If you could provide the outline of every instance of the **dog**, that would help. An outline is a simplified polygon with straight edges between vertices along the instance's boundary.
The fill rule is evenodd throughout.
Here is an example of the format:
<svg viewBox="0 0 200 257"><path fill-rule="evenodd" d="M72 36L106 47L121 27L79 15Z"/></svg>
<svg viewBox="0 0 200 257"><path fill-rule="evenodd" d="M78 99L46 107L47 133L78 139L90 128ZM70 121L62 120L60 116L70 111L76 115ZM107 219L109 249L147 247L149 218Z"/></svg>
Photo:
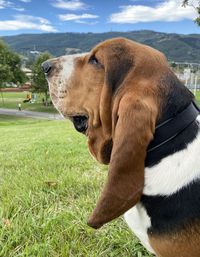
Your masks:
<svg viewBox="0 0 200 257"><path fill-rule="evenodd" d="M90 227L99 228L106 223L124 214L126 222L147 249L159 257L200 257L200 152L199 109L195 103L193 94L181 83L169 67L166 57L160 51L124 38L115 38L102 42L87 53L64 56L46 61L42 66L48 80L52 101L61 114L72 121L76 130L86 135L88 139L89 152L101 163L109 165L109 169L107 181L95 208L88 221Z"/></svg>

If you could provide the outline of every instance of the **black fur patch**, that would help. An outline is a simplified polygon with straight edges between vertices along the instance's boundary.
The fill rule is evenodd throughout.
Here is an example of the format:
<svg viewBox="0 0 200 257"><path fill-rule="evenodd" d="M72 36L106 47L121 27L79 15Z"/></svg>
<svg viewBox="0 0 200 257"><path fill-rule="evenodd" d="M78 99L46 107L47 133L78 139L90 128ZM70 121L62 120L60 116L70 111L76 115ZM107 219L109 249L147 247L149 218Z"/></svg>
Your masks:
<svg viewBox="0 0 200 257"><path fill-rule="evenodd" d="M169 196L149 196L143 195L141 201L151 219L152 224L147 233L154 234L158 234L173 233L180 229L184 229L187 225L194 221L200 220L200 180L193 182L176 193Z"/></svg>

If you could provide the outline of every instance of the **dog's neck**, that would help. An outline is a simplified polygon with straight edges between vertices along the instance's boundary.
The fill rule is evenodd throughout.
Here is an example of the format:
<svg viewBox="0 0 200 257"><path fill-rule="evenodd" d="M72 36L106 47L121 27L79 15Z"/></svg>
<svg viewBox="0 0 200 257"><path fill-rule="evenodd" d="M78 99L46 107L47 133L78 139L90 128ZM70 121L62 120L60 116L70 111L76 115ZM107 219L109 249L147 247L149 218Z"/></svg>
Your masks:
<svg viewBox="0 0 200 257"><path fill-rule="evenodd" d="M148 167L154 166L156 164L164 158L171 154L184 149L187 145L189 143L196 137L199 127L199 123L196 119L200 111L196 104L192 102L181 112L176 114L175 116L168 119L157 125L154 136L154 138L148 147L147 152L147 156L145 162L145 166Z"/></svg>
<svg viewBox="0 0 200 257"><path fill-rule="evenodd" d="M194 101L194 97L192 93L182 84L174 74L174 73L169 70L160 80L159 85L159 92L161 103L160 107L161 111L158 119L156 124L156 128L155 132L154 137L147 150L147 156L145 162L145 167L151 167L155 165L168 156L176 152L184 149L189 143L193 141L196 136L199 129L199 125L195 120L198 114L199 110ZM190 104L194 102L194 106Z"/></svg>

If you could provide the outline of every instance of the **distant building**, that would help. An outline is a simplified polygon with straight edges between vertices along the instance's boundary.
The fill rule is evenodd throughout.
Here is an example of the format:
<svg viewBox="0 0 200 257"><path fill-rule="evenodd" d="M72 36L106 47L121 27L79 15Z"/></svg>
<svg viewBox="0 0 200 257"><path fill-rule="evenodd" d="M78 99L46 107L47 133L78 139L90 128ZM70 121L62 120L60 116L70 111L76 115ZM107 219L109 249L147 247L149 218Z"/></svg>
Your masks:
<svg viewBox="0 0 200 257"><path fill-rule="evenodd" d="M41 52L36 50L32 50L31 52L30 50L30 54L37 55L41 54Z"/></svg>
<svg viewBox="0 0 200 257"><path fill-rule="evenodd" d="M11 87L3 88L2 87L1 92L21 92L30 91L31 85L29 82L25 83L23 86L19 87Z"/></svg>
<svg viewBox="0 0 200 257"><path fill-rule="evenodd" d="M65 51L66 55L76 54L81 52L81 50L77 48L65 48Z"/></svg>

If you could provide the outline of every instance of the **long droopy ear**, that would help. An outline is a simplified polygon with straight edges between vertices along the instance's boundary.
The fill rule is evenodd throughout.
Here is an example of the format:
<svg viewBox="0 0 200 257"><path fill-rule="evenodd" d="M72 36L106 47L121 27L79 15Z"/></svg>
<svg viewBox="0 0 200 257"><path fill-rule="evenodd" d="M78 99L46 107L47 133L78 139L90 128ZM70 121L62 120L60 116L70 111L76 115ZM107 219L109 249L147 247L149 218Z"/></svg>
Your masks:
<svg viewBox="0 0 200 257"><path fill-rule="evenodd" d="M142 96L138 97L132 93L131 95L126 94L119 103L117 115L118 119L114 130L113 139L113 146L109 168L108 179L96 207L88 221L88 225L94 228L99 228L104 224L119 216L133 206L139 201L142 194L144 183L144 167L147 147L153 137L157 113L155 106L150 98L142 99Z"/></svg>
<svg viewBox="0 0 200 257"><path fill-rule="evenodd" d="M133 59L129 52L129 49L125 47L118 44L112 44L112 49L106 50L104 54L105 78L104 85L101 93L100 102L100 117L102 125L104 136L109 141L112 133L112 98L116 91L123 83L126 79L128 73L133 67Z"/></svg>

